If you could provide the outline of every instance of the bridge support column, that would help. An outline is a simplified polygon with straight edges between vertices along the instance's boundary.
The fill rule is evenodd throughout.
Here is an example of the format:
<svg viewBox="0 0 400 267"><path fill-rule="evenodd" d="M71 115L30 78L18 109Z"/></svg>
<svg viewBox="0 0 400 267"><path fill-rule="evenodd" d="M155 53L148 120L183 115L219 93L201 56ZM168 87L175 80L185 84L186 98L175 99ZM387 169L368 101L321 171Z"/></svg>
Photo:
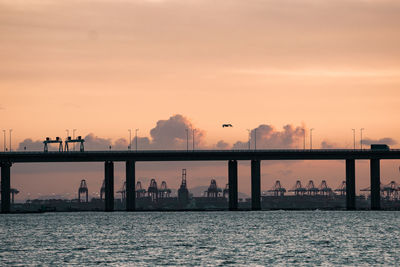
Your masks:
<svg viewBox="0 0 400 267"><path fill-rule="evenodd" d="M1 213L9 213L10 211L10 168L12 164L11 162L2 162L0 163L1 169Z"/></svg>
<svg viewBox="0 0 400 267"><path fill-rule="evenodd" d="M229 160L228 165L228 173L229 193L229 210L237 210L238 208L238 172L237 161L235 160Z"/></svg>
<svg viewBox="0 0 400 267"><path fill-rule="evenodd" d="M355 160L353 159L346 159L346 209L349 210L355 210L356 206L356 200L355 179Z"/></svg>
<svg viewBox="0 0 400 267"><path fill-rule="evenodd" d="M380 159L371 159L370 162L370 171L371 199L371 210L380 210Z"/></svg>
<svg viewBox="0 0 400 267"><path fill-rule="evenodd" d="M129 161L126 161L126 210L129 211L135 211L135 165L135 161L131 160L127 160Z"/></svg>
<svg viewBox="0 0 400 267"><path fill-rule="evenodd" d="M252 206L252 210L260 210L261 208L261 175L260 160L252 160L251 163L251 192Z"/></svg>
<svg viewBox="0 0 400 267"><path fill-rule="evenodd" d="M114 163L111 161L106 161L105 164L105 211L113 211L114 209Z"/></svg>

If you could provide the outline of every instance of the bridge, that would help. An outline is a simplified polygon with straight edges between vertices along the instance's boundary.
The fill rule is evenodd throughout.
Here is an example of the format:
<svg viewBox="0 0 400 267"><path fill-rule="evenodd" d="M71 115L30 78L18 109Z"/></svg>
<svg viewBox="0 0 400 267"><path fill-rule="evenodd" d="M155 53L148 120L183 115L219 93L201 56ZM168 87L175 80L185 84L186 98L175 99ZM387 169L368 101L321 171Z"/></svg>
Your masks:
<svg viewBox="0 0 400 267"><path fill-rule="evenodd" d="M147 161L228 161L229 210L238 210L238 168L237 161L251 161L251 204L252 210L261 210L261 160L344 160L346 176L346 206L348 210L355 210L355 160L370 160L371 210L380 210L380 160L391 159L400 159L400 150L390 149L385 150L315 149L310 150L302 149L286 150L198 150L194 151L180 150L112 151L92 151L22 152L0 152L1 182L1 213L10 213L10 190L11 168L13 164L56 162L104 162L105 186L105 211L114 211L114 162L126 162L126 211L135 211L135 162Z"/></svg>

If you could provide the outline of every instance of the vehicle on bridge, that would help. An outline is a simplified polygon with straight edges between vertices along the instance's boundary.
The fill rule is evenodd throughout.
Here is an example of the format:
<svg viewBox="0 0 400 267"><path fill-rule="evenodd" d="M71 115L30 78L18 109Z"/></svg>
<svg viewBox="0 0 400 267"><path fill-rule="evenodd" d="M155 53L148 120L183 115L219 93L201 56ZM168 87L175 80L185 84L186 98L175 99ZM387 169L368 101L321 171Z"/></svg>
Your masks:
<svg viewBox="0 0 400 267"><path fill-rule="evenodd" d="M371 150L390 150L390 147L386 144L371 144Z"/></svg>

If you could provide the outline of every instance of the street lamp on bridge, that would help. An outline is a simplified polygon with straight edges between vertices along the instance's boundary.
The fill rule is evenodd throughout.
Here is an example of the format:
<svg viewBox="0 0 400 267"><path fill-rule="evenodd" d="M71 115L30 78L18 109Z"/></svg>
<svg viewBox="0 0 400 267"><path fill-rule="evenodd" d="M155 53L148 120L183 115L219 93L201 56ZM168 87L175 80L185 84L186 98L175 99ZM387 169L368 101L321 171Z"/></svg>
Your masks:
<svg viewBox="0 0 400 267"><path fill-rule="evenodd" d="M129 141L128 150L131 150L132 141L131 138L131 129L128 129L129 135Z"/></svg>
<svg viewBox="0 0 400 267"><path fill-rule="evenodd" d="M195 133L196 129L194 129L196 128L192 129L193 133L193 152L195 149Z"/></svg>
<svg viewBox="0 0 400 267"><path fill-rule="evenodd" d="M6 130L3 130L4 138L4 142L3 140L4 144L4 152L6 152Z"/></svg>
<svg viewBox="0 0 400 267"><path fill-rule="evenodd" d="M187 152L188 150L189 144L188 146L189 140L189 135L188 137L189 134L188 133L189 129L188 128L184 129L186 130L186 134L187 144Z"/></svg>
<svg viewBox="0 0 400 267"><path fill-rule="evenodd" d="M135 148L137 153L138 147L138 140L137 133L139 129L135 129Z"/></svg>
<svg viewBox="0 0 400 267"><path fill-rule="evenodd" d="M255 150L258 148L256 148L257 134L257 128L254 129L255 135L255 141L254 139L255 146Z"/></svg>
<svg viewBox="0 0 400 267"><path fill-rule="evenodd" d="M312 150L312 132L314 129L315 128L311 128L310 131L310 150Z"/></svg>
<svg viewBox="0 0 400 267"><path fill-rule="evenodd" d="M12 150L11 135L12 135L11 132L12 134L12 129L9 129L9 140L10 138L9 143L9 149L10 153Z"/></svg>
<svg viewBox="0 0 400 267"><path fill-rule="evenodd" d="M247 129L248 133L248 148L250 151L250 147L251 135L251 130L249 129Z"/></svg>
<svg viewBox="0 0 400 267"><path fill-rule="evenodd" d="M362 151L363 147L362 149L363 142L362 144L363 138L363 137L362 133L364 129L365 128L361 128L360 131L360 148Z"/></svg>

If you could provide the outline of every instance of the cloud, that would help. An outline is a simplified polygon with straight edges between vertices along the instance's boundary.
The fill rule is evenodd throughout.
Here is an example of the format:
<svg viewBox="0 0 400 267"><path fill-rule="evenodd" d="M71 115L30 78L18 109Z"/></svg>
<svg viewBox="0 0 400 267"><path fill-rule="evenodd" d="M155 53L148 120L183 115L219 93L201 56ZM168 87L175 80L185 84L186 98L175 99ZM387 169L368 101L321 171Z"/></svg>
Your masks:
<svg viewBox="0 0 400 267"><path fill-rule="evenodd" d="M396 145L397 143L397 141L392 138L388 137L384 137L386 138L376 139L372 139L366 138L362 141L364 145L379 144Z"/></svg>
<svg viewBox="0 0 400 267"><path fill-rule="evenodd" d="M232 73L242 74L247 75L255 75L274 76L278 76L305 77L329 77L333 78L344 77L356 78L381 77L398 77L400 73L400 70L396 69L382 70L366 70L362 69L358 70L350 69L338 69L334 70L328 69L306 69L302 68L296 69L267 69L261 68L259 69L243 69L233 70Z"/></svg>
<svg viewBox="0 0 400 267"><path fill-rule="evenodd" d="M205 134L204 130L196 129L190 121L190 120L180 114L176 114L165 120L159 120L154 128L150 130L150 134L151 138L145 137L137 137L137 145L139 150L154 149L186 149L187 144L187 140L190 147L193 145L193 130L194 128L195 142L195 146L198 148L202 146L204 142L204 138ZM107 139L98 137L91 133L85 137L85 150L99 150L109 149L110 145L113 150L127 150L129 145L129 140L121 137L113 142L110 138ZM136 149L136 136L132 140L132 149Z"/></svg>
<svg viewBox="0 0 400 267"><path fill-rule="evenodd" d="M127 150L129 145L129 141L128 140L124 138L120 138L114 141L110 138L103 138L96 136L92 133L91 133L84 137L85 141L85 150L110 150L110 145L112 150ZM150 139L147 137L138 137L138 149L142 150L145 149L150 149L151 147L150 143ZM135 149L136 139L136 137L132 139L132 149Z"/></svg>
<svg viewBox="0 0 400 267"><path fill-rule="evenodd" d="M338 148L338 145L332 142L325 140L321 142L321 148L323 149L327 149Z"/></svg>
<svg viewBox="0 0 400 267"><path fill-rule="evenodd" d="M147 149L151 148L150 139L147 137L137 137L137 142L139 151L140 150ZM132 143L132 149L136 148L136 137L134 137Z"/></svg>
<svg viewBox="0 0 400 267"><path fill-rule="evenodd" d="M121 138L117 139L114 143L113 149L121 150L125 150L128 149L129 145L129 141L124 138Z"/></svg>
<svg viewBox="0 0 400 267"><path fill-rule="evenodd" d="M254 129L251 132L251 137L250 142L253 147L256 141L257 148L265 149L278 148L294 148L298 146L303 138L303 134L305 129L304 126L299 126L295 127L289 124L284 126L281 131L275 129L272 125L263 124ZM233 146L234 149L243 149L248 147L248 142L237 141Z"/></svg>
<svg viewBox="0 0 400 267"><path fill-rule="evenodd" d="M111 145L112 150L125 150L129 149L129 140L124 138L119 138L112 144ZM145 150L152 149L152 145L150 139L147 137L137 137L137 146L138 150ZM136 138L135 136L132 140L132 145L131 150L135 150L136 148Z"/></svg>
<svg viewBox="0 0 400 267"><path fill-rule="evenodd" d="M216 147L218 149L227 149L231 146L229 144L222 140L221 140L217 142Z"/></svg>
<svg viewBox="0 0 400 267"><path fill-rule="evenodd" d="M91 133L84 137L85 141L84 146L85 146L85 150L108 150L110 145L112 145L112 140L109 138L101 138L96 136L92 133Z"/></svg>
<svg viewBox="0 0 400 267"><path fill-rule="evenodd" d="M171 116L168 120L159 120L154 128L150 132L151 138L151 147L155 149L185 149L187 145L187 140L193 144L193 130L194 128L195 140L195 146L198 147L203 143L205 132L200 129L195 129L192 123L185 117L179 114Z"/></svg>
<svg viewBox="0 0 400 267"><path fill-rule="evenodd" d="M17 150L23 151L26 147L26 150L31 151L43 151L44 148L43 141L33 141L32 139L28 138L19 143Z"/></svg>

